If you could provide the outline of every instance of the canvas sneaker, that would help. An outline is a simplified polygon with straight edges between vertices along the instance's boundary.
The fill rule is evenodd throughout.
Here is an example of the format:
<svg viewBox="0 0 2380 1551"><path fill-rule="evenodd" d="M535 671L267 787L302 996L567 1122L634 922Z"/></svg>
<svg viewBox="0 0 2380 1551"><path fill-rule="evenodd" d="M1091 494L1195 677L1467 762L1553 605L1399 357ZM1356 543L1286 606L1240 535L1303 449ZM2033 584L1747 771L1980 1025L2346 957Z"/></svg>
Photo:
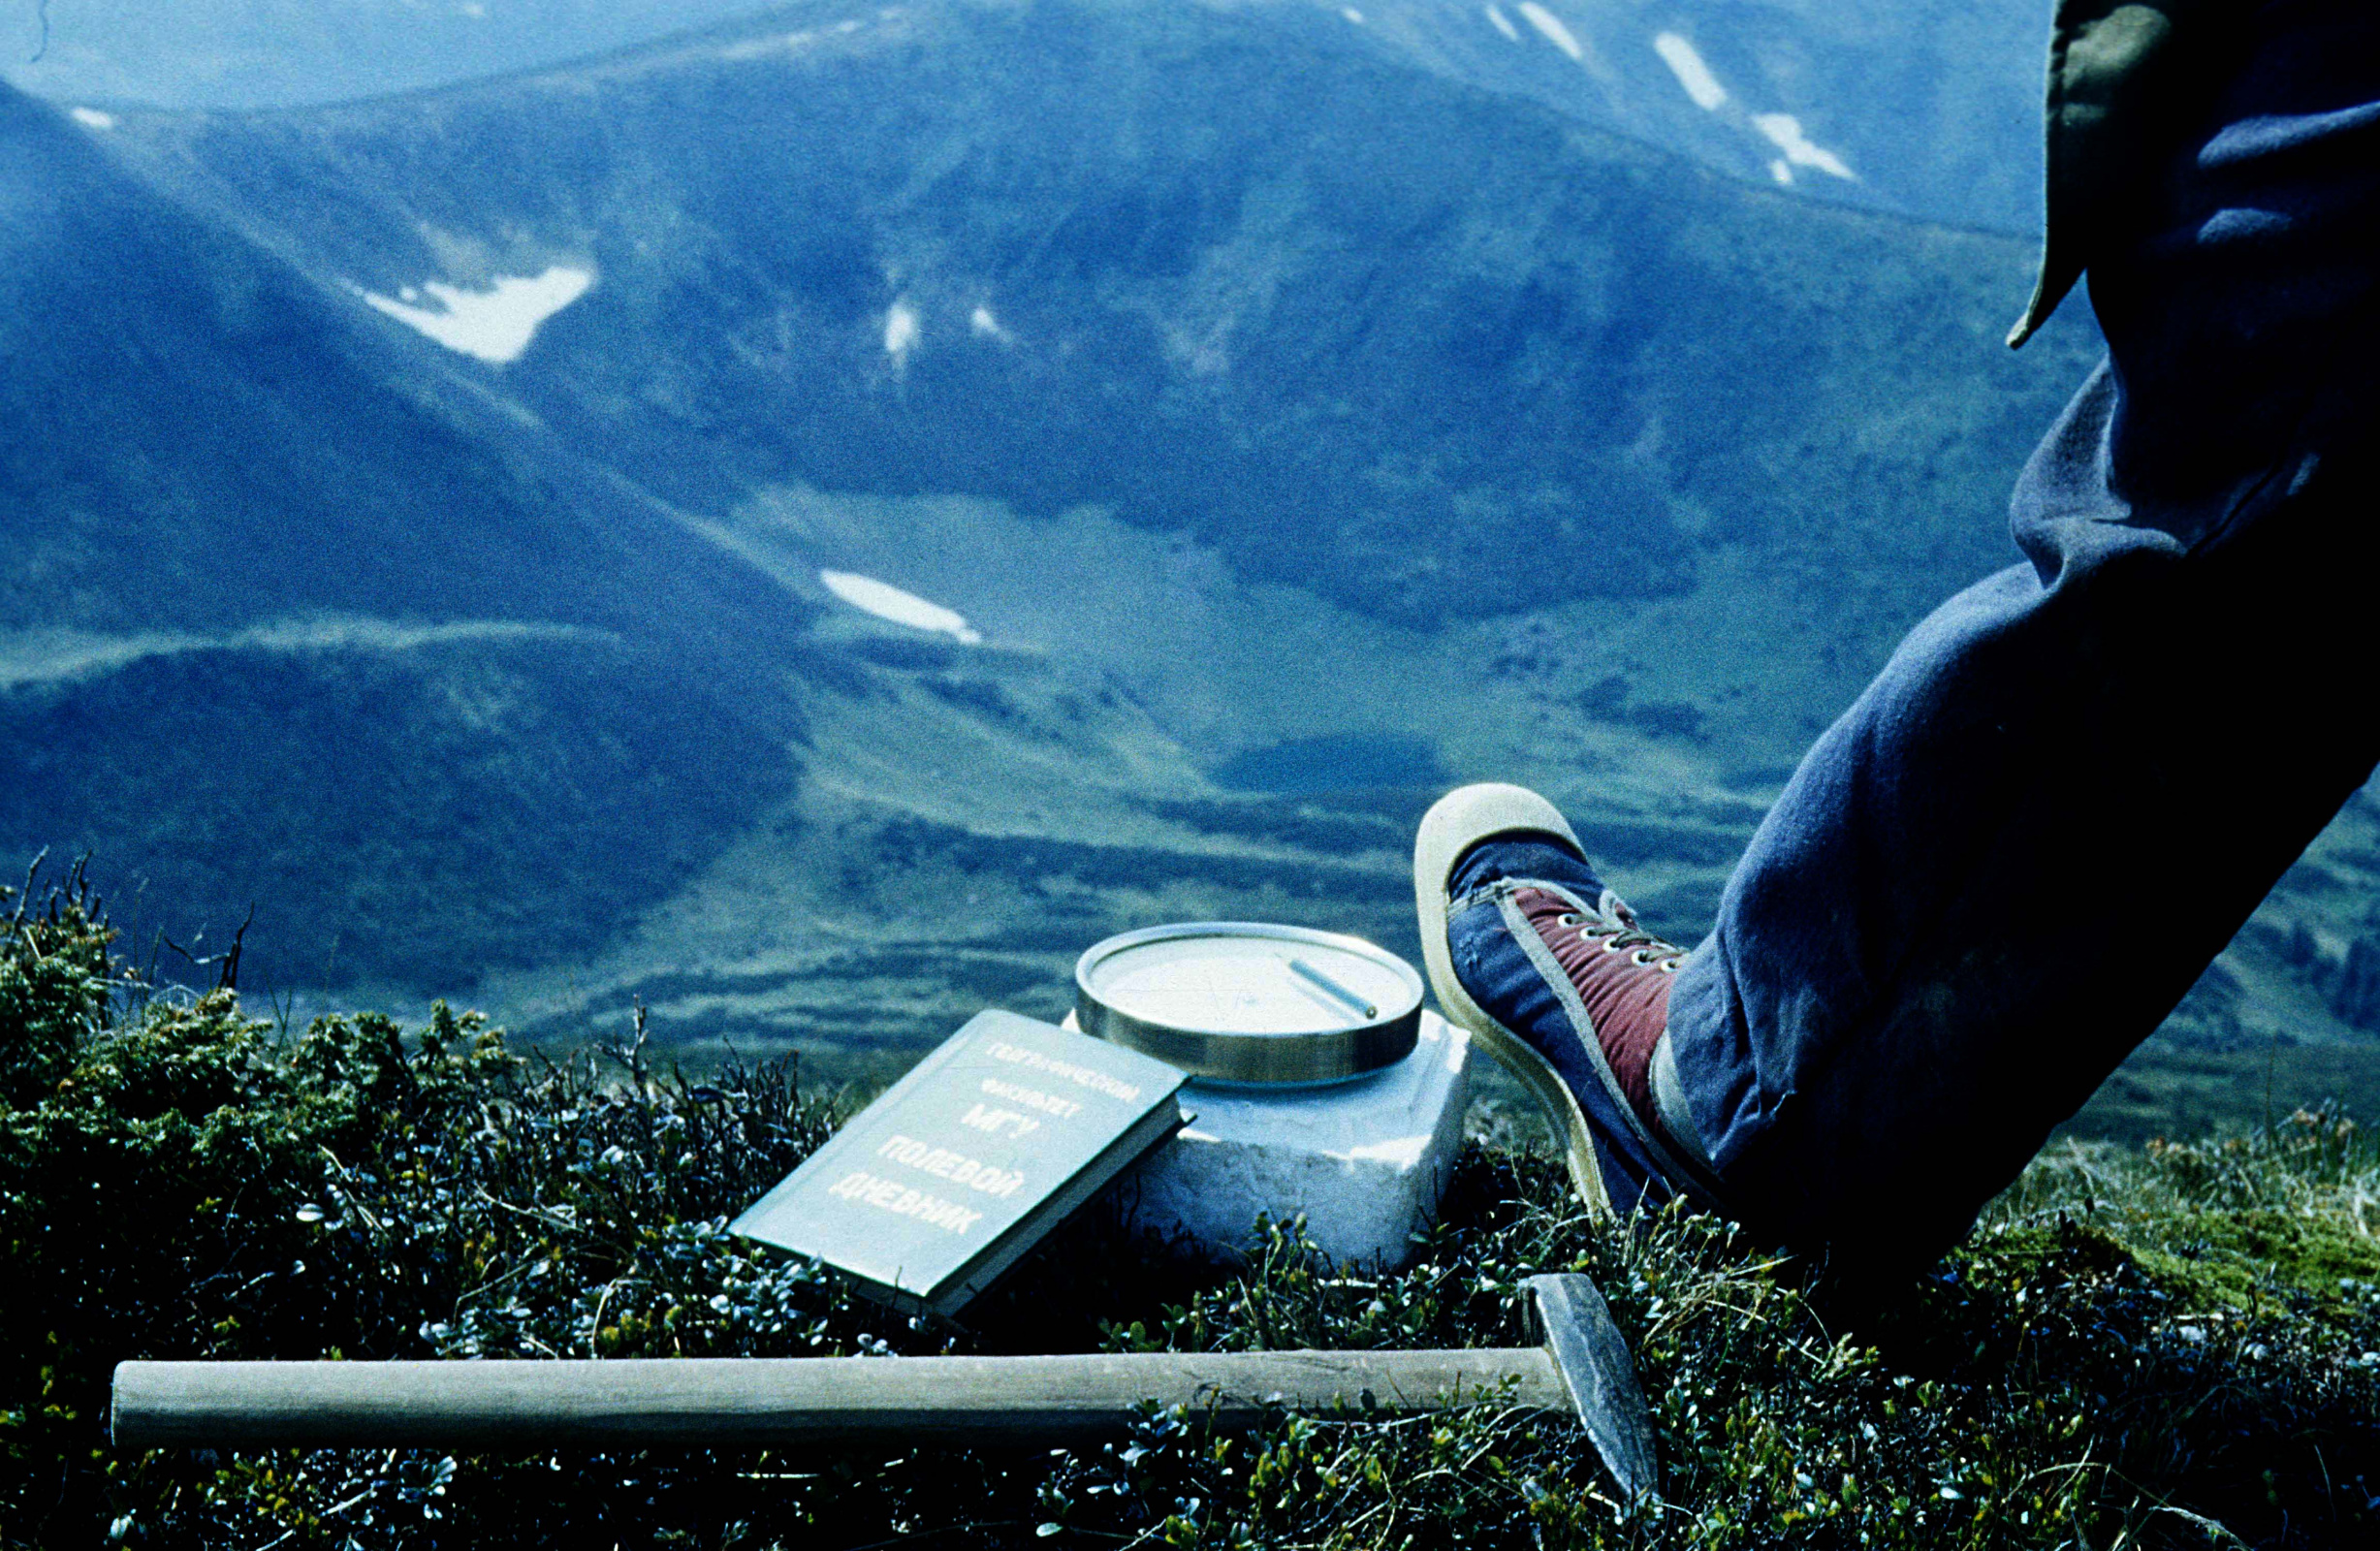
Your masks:
<svg viewBox="0 0 2380 1551"><path fill-rule="evenodd" d="M1484 784L1460 788L1436 803L1422 821L1414 848L1416 900L1428 976L1442 1009L1524 1081L1557 1125L1579 1196L1599 1217L1621 1218L1682 1193L1718 1208L1721 1195L1683 1109L1666 1044L1668 991L1686 953L1643 929L1633 912L1595 873L1570 825L1545 798L1518 786Z"/></svg>

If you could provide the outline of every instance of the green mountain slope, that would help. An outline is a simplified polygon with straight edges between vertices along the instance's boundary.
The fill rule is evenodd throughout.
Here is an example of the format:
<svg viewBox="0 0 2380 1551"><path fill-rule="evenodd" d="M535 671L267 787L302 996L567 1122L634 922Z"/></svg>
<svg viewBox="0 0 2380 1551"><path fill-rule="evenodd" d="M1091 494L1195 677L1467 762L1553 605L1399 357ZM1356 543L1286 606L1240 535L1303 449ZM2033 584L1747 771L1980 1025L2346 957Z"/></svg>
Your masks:
<svg viewBox="0 0 2380 1551"><path fill-rule="evenodd" d="M1690 587L1698 535L1805 545L1849 489L1871 492L1884 527L1967 528L1980 569L2009 463L2066 382L1978 349L2018 301L2020 257L1989 241L1817 209L1576 128L1560 115L1389 64L1332 16L1045 4L917 7L854 25L831 5L774 14L769 23L513 81L298 115L128 120L112 137L170 185L231 213L323 282L387 297L434 283L473 290L572 265L600 278L511 365L468 364L558 432L681 506L715 513L767 482L902 495L965 491L1042 514L1096 502L1136 527L1186 533L1220 550L1238 574L1411 622L1508 613L1581 596L1653 596ZM1882 403L1917 435L1873 435Z"/></svg>
<svg viewBox="0 0 2380 1551"><path fill-rule="evenodd" d="M550 564L573 606L499 617L597 631L653 654L651 679L592 667L485 735L496 776L410 813L403 782L359 783L409 837L372 851L328 810L282 826L385 905L391 942L437 935L429 896L386 883L447 832L532 878L512 921L430 957L393 951L359 973L401 996L446 988L464 960L490 971L475 993L518 1024L566 1033L643 996L677 1033L871 1051L936 1036L984 1000L1058 1011L1072 954L1104 932L1179 916L1265 916L1349 928L1412 949L1402 859L1412 816L1443 781L1494 776L1539 783L1578 812L1619 885L1674 934L1704 927L1727 866L1801 747L1934 600L2011 557L2001 512L2015 470L2096 348L2080 317L2013 357L1997 344L2028 278L2022 242L1841 207L1725 175L1400 53L1332 11L1051 4L917 6L861 17L820 3L581 64L419 96L275 114L124 113L76 134L274 274L298 276L328 339L540 492L616 547L576 549L497 514L485 522ZM2194 1038L2237 1045L2275 1021L2334 1035L2373 821L2360 807L2188 1010ZM9 834L107 835L143 865L171 853L178 798L135 841L64 778L23 806ZM699 725L651 745L583 732L676 696L759 729L776 754ZM443 644L409 656L412 707L472 705L438 685L498 649ZM465 542L448 529L374 597L441 596ZM52 720L124 689L121 643L45 704ZM326 934L313 922L280 983L318 988ZM641 817L682 789L701 840ZM525 842L542 810L579 834Z"/></svg>
<svg viewBox="0 0 2380 1551"><path fill-rule="evenodd" d="M550 956L556 927L614 923L791 783L800 713L770 675L695 664L748 661L763 645L789 662L810 610L647 500L491 407L416 373L304 279L227 230L178 208L113 167L62 113L0 93L0 203L10 208L0 385L0 843L21 857L42 846L96 849L114 891L175 900L175 935L213 922L217 943L255 902L262 963L284 979L470 983L482 961L524 963Z"/></svg>
<svg viewBox="0 0 2380 1551"><path fill-rule="evenodd" d="M1287 914L1406 938L1401 829L1434 779L1520 774L1591 803L1631 883L1691 930L1781 769L1917 612L2005 554L1998 515L2012 472L2083 364L2083 330L2013 359L1994 343L2025 279L2019 244L1843 210L1754 187L1398 59L1332 13L1049 5L921 7L856 24L825 5L510 81L297 114L131 116L97 137L158 185L249 232L430 376L484 394L682 511L794 594L832 606L825 645L865 649L853 683L805 689L809 777L770 820L566 982L535 969L499 983L518 1013L562 1017L643 991L683 1029L863 1042L930 1032L988 996L1061 1005L1067 949L1157 914ZM559 269L592 277L514 360L484 360L435 337L460 306ZM874 576L962 614L988 646L868 647L897 634L826 599L822 570Z"/></svg>

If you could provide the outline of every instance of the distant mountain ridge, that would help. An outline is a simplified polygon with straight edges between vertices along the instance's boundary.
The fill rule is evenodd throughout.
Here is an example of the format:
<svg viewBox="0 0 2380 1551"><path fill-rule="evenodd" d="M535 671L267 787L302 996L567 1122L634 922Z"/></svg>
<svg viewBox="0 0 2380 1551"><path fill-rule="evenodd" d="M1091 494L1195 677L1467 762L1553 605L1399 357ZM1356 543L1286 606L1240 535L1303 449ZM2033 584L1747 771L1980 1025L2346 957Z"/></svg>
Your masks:
<svg viewBox="0 0 2380 1551"><path fill-rule="evenodd" d="M1386 57L1660 145L1739 177L1798 183L1830 200L2015 233L2031 232L2041 206L2036 124L2050 9L2041 0L1223 0L1216 9L1289 27L1309 15L1364 37ZM766 14L749 0L349 0L333 24L314 0L55 0L23 18L21 47L0 53L0 77L65 104L246 109L320 105L567 64L602 49L641 51L652 39ZM854 6L849 16L884 18L900 11Z"/></svg>

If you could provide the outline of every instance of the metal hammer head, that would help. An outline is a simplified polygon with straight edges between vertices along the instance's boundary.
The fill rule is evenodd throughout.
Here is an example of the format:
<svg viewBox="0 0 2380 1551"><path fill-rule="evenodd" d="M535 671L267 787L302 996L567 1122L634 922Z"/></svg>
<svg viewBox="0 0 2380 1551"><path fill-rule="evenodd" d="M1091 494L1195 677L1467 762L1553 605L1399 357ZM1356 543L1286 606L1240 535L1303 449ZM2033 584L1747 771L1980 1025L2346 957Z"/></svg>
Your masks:
<svg viewBox="0 0 2380 1551"><path fill-rule="evenodd" d="M1538 1274L1525 1279L1533 1320L1588 1436L1629 1503L1654 1495L1659 1488L1653 1426L1629 1350L1599 1290L1587 1276L1575 1274Z"/></svg>

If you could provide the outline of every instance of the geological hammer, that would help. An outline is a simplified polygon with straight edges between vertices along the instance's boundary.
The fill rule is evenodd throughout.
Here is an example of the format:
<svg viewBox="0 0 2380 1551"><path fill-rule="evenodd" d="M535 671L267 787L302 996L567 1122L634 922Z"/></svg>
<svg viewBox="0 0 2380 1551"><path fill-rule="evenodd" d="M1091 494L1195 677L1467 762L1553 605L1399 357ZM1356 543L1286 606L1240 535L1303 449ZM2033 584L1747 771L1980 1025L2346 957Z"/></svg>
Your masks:
<svg viewBox="0 0 2380 1551"><path fill-rule="evenodd" d="M1524 1280L1540 1347L1412 1350L1315 1350L1004 1356L334 1362L122 1362L113 1373L111 1429L118 1447L402 1447L534 1452L559 1447L743 1446L797 1443L1000 1444L1084 1441L1127 1432L1143 1401L1185 1404L1228 1428L1253 1426L1270 1406L1316 1409L1340 1402L1398 1414L1478 1401L1575 1413L1627 1500L1658 1490L1651 1420L1625 1344L1600 1292L1586 1276L1545 1274Z"/></svg>

